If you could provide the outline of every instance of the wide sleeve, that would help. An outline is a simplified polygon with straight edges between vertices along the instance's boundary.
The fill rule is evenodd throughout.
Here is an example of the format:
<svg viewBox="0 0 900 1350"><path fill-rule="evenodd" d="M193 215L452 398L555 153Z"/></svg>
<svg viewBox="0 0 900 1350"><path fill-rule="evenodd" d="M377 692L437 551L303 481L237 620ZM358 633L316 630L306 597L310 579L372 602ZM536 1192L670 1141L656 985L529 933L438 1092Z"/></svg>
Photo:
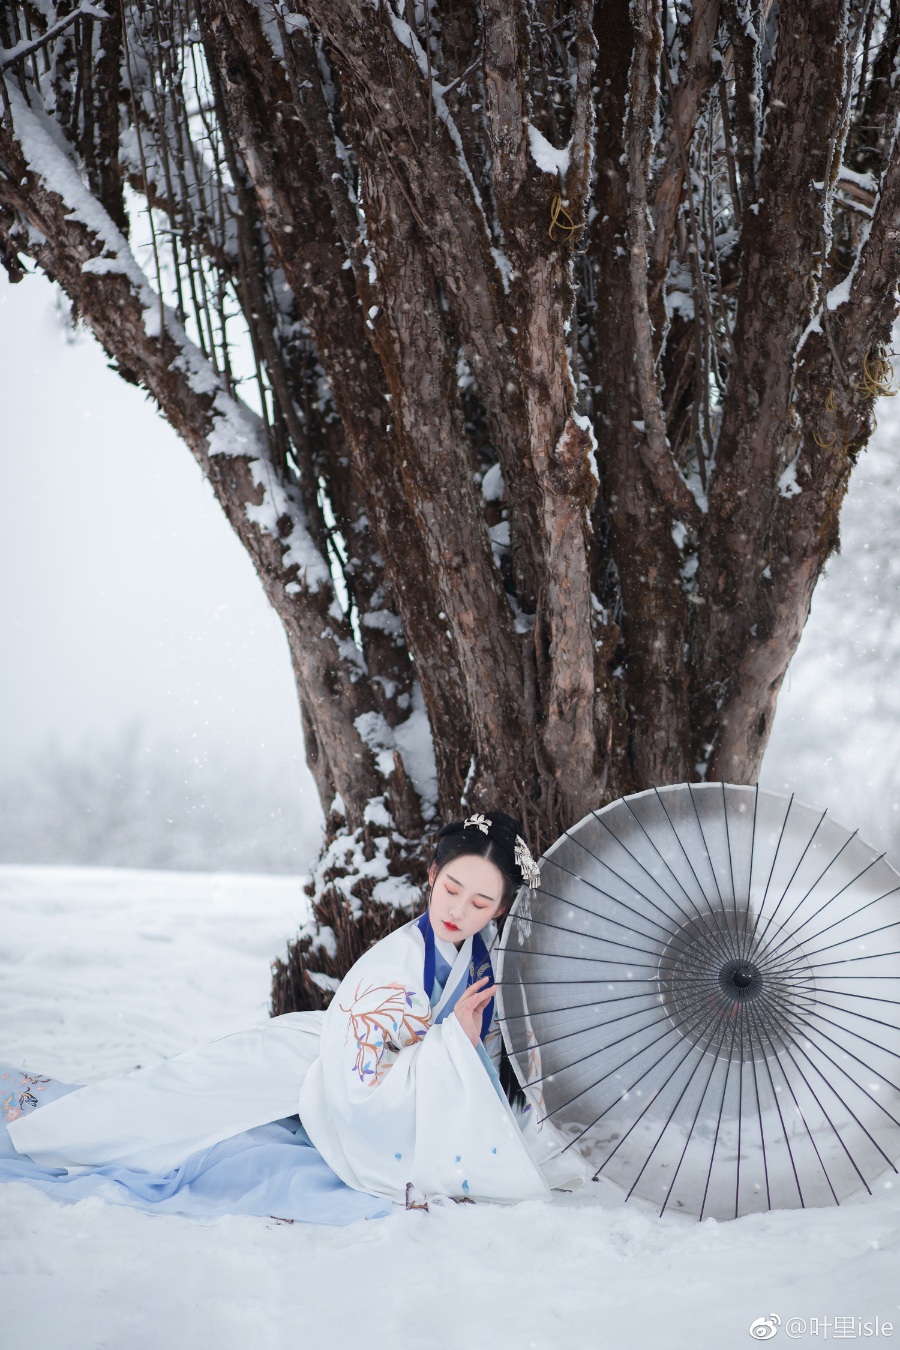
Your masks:
<svg viewBox="0 0 900 1350"><path fill-rule="evenodd" d="M304 1082L299 1101L300 1117L311 1140L335 1172L351 1187L403 1201L408 1183L422 1193L508 1201L547 1197L550 1189L529 1152L507 1102L498 1095L480 1057L453 1015L435 1026L422 982L423 947L419 931L408 927L393 934L365 955L342 982L325 1017L318 1057Z"/></svg>

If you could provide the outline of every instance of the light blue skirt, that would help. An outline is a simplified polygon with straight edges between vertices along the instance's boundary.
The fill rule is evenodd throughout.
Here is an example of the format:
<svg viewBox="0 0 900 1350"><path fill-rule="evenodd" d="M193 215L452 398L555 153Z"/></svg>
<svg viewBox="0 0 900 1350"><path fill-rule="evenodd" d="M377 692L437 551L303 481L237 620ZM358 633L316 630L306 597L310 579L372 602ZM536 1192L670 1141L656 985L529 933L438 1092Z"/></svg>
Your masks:
<svg viewBox="0 0 900 1350"><path fill-rule="evenodd" d="M264 1216L335 1226L388 1215L395 1207L391 1200L362 1193L345 1185L313 1147L296 1116L252 1128L187 1157L180 1165L164 1174L141 1172L115 1165L66 1169L41 1166L14 1149L7 1130L8 1123L72 1091L77 1087L0 1064L0 1181L20 1181L68 1203L91 1196L155 1213L184 1215L201 1219L230 1214Z"/></svg>

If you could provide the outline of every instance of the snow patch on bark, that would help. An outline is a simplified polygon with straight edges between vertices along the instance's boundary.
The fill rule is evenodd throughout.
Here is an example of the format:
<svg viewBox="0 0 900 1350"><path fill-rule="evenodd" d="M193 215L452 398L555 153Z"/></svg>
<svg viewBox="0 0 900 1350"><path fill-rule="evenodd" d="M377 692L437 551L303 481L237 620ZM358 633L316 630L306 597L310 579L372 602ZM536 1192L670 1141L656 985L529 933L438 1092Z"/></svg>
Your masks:
<svg viewBox="0 0 900 1350"><path fill-rule="evenodd" d="M324 558L314 543L307 529L305 512L294 494L289 494L277 480L266 460L259 458L252 461L250 466L254 482L264 489L263 501L257 505L249 503L244 507L247 518L261 530L280 540L283 551L283 563L286 568L296 565L299 571L299 579L289 583L285 589L290 595L304 587L309 591L317 591L319 587L331 585L331 573ZM286 517L292 520L291 532L283 538L277 523ZM227 440L229 429L223 419L217 425L217 439ZM237 453L233 448L224 453ZM216 453L222 453L217 443Z"/></svg>
<svg viewBox="0 0 900 1350"><path fill-rule="evenodd" d="M501 501L504 495L505 489L502 471L499 464L494 464L487 470L482 479L481 486L481 491L483 499L488 502Z"/></svg>
<svg viewBox="0 0 900 1350"><path fill-rule="evenodd" d="M799 494L803 490L797 481L797 467L799 455L785 468L779 479L778 488L780 496L784 498L789 498Z"/></svg>
<svg viewBox="0 0 900 1350"><path fill-rule="evenodd" d="M374 754L379 771L386 779L394 768L394 752L399 751L404 767L419 796L423 817L427 821L434 819L437 812L437 773L432 737L420 685L416 681L412 691L412 708L408 717L393 729L381 713L374 711L364 713L355 719L354 724L362 740Z"/></svg>
<svg viewBox="0 0 900 1350"><path fill-rule="evenodd" d="M400 908L409 908L417 899L417 889L407 876L393 876L390 871L388 854L392 836L387 834L365 840L363 830L352 834L338 834L324 851L317 863L312 876L313 891L319 895L330 886L334 887L346 901L353 919L358 919L362 912L362 900L353 890L363 880L372 880L371 896L374 901ZM316 947L321 946L333 960L337 953L336 935L330 926L319 926L315 917L300 931L299 939L309 938ZM384 800L377 797L370 805L376 808Z"/></svg>
<svg viewBox="0 0 900 1350"><path fill-rule="evenodd" d="M588 444L586 455L590 471L595 481L599 486L600 480L596 457L598 445L593 425L590 419L585 415L573 413L572 419L578 428L586 433Z"/></svg>
<svg viewBox="0 0 900 1350"><path fill-rule="evenodd" d="M529 123L528 130L529 150L533 160L541 172L551 174L558 174L560 178L564 178L569 169L570 159L570 143L559 150L549 142L536 127Z"/></svg>
<svg viewBox="0 0 900 1350"><path fill-rule="evenodd" d="M13 118L14 132L31 172L44 182L48 190L61 198L68 208L68 218L82 224L96 236L101 246L101 255L84 263L83 271L102 273L121 272L128 278L145 310L145 327L151 336L158 335L160 302L133 256L129 244L106 211L84 184L78 171L63 147L58 126L42 110L30 107L15 86L9 81L7 91Z"/></svg>

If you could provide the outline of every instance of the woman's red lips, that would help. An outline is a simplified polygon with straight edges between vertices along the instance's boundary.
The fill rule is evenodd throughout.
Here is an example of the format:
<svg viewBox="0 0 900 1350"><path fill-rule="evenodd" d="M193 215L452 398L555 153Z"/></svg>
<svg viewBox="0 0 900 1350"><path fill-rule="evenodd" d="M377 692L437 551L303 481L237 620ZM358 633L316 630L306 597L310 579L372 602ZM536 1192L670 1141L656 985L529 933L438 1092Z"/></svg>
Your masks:
<svg viewBox="0 0 900 1350"><path fill-rule="evenodd" d="M444 925L453 931L459 931L458 926L448 921L443 921Z"/></svg>

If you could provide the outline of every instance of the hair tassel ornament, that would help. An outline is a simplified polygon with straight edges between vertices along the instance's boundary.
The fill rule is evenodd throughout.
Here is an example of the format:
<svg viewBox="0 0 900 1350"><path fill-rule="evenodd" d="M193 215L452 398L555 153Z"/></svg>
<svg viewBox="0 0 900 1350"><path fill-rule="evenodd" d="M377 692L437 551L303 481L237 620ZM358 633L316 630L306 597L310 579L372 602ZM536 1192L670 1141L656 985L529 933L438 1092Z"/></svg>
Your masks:
<svg viewBox="0 0 900 1350"><path fill-rule="evenodd" d="M540 883L540 871L525 841L517 834L515 842L515 861L521 872L526 885L531 889L537 888Z"/></svg>

